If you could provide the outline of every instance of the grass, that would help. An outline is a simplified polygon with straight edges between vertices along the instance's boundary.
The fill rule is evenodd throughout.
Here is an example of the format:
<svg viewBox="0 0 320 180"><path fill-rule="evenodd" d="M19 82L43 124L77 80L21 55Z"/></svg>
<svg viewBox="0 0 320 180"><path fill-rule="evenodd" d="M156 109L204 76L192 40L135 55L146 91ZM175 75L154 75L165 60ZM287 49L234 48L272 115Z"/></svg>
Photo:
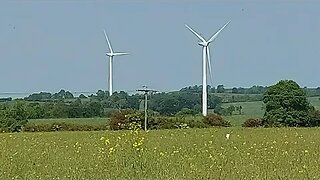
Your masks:
<svg viewBox="0 0 320 180"><path fill-rule="evenodd" d="M77 132L0 134L0 179L193 179L320 179L320 173L320 148L320 132L318 128L264 128L251 129L235 128L211 128L204 129L164 130L145 132L135 131L107 132ZM230 139L226 139L226 134L230 134Z"/></svg>
<svg viewBox="0 0 320 180"><path fill-rule="evenodd" d="M261 101L257 101L253 102L245 102L227 103L223 103L222 106L224 108L231 106L231 105L236 106L241 106L242 108L242 114L246 115L259 116L263 116L265 109L264 103ZM238 112L234 112L234 114L238 114Z"/></svg>
<svg viewBox="0 0 320 180"><path fill-rule="evenodd" d="M223 116L224 119L230 121L230 122L233 128L234 127L241 127L244 122L248 119L252 118L256 119L254 118L260 118L263 116L255 115L257 116L251 115L234 115L230 116Z"/></svg>
<svg viewBox="0 0 320 180"><path fill-rule="evenodd" d="M241 106L242 108L242 112L240 115L238 111L234 112L232 116L224 116L224 120L225 119L231 122L232 126L238 127L242 125L242 123L248 119L253 118L259 118L263 117L264 111L264 105L262 101L257 101L253 102L245 102L227 103L223 103L222 107L225 108L226 108L232 105L235 106Z"/></svg>
<svg viewBox="0 0 320 180"><path fill-rule="evenodd" d="M233 112L235 113L231 116L224 116L225 119L230 121L233 127L234 126L241 126L242 123L246 120L250 118L262 118L265 110L265 106L263 102L261 101L255 101L253 102L245 102L227 103L223 103L222 106L223 107L225 108L231 106L231 105L236 106L242 106L242 112L241 116L238 112ZM320 110L320 97L309 97L308 99L311 104L312 105L318 110Z"/></svg>
<svg viewBox="0 0 320 180"><path fill-rule="evenodd" d="M311 104L317 109L320 110L320 97L309 97L308 99Z"/></svg>
<svg viewBox="0 0 320 180"><path fill-rule="evenodd" d="M253 100L261 100L263 95L261 94L245 94L229 93L213 93L213 95L217 96L221 98L222 98L222 102L233 102L235 100L240 100L244 102L244 101Z"/></svg>

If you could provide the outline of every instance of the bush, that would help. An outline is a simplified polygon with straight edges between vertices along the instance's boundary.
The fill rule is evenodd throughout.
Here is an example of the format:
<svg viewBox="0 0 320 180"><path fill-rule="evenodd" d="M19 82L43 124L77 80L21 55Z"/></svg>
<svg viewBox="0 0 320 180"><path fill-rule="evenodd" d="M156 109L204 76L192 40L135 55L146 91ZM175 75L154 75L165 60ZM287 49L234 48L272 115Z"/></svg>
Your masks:
<svg viewBox="0 0 320 180"><path fill-rule="evenodd" d="M231 125L232 124L228 121L223 119L222 116L215 114L210 114L204 117L203 118L203 123L210 126L226 127L230 127Z"/></svg>
<svg viewBox="0 0 320 180"><path fill-rule="evenodd" d="M178 129L197 128L205 128L209 127L209 126L205 124L200 120L193 116L191 117L193 118L175 117L169 117L159 116L161 117L156 117L148 119L148 123L149 129Z"/></svg>
<svg viewBox="0 0 320 180"><path fill-rule="evenodd" d="M263 124L261 119L257 119L249 118L251 119L247 119L242 125L242 127L261 127Z"/></svg>
<svg viewBox="0 0 320 180"><path fill-rule="evenodd" d="M5 118L0 120L0 129L1 127L2 131L9 132L20 132L23 127L27 122L27 120L18 120L11 118Z"/></svg>
<svg viewBox="0 0 320 180"><path fill-rule="evenodd" d="M138 111L132 110L121 110L123 111L118 111L113 113L111 117L110 124L110 129L113 130L127 130L131 127L131 123L135 123L139 124L143 129L144 127L144 114Z"/></svg>
<svg viewBox="0 0 320 180"><path fill-rule="evenodd" d="M174 122L173 118L165 117L161 116L161 117L150 118L148 119L148 123L149 129L172 129L176 128L175 125L175 120Z"/></svg>
<svg viewBox="0 0 320 180"><path fill-rule="evenodd" d="M306 125L307 126L309 127L320 126L320 111L318 110L312 109L314 110L310 110L309 115L309 120Z"/></svg>

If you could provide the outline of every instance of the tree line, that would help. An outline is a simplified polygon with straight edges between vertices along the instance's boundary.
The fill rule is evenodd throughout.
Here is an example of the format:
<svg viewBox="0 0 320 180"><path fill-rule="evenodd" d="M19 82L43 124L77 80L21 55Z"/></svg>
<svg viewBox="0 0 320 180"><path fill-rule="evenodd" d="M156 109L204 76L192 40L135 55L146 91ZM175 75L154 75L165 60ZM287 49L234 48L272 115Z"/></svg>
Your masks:
<svg viewBox="0 0 320 180"><path fill-rule="evenodd" d="M88 96L82 95L75 97L68 91L62 90L53 94L45 92L35 93L21 99L5 101L0 103L0 128L5 127L12 129L18 129L30 119L67 118L111 117L114 112L127 109L137 110L138 111L143 109L144 101L144 95L140 94L134 94L130 95L124 91L116 92L109 96L109 92L100 90L95 94ZM316 126L320 125L320 113L313 108L308 102L306 88L300 88L298 84L293 81L281 81L275 85L271 86L261 95L264 103L266 104L266 111L262 121L254 121L265 125L288 126ZM166 116L196 115L201 113L201 109L202 105L201 100L202 86L191 86L174 92L150 94L148 102L150 111L155 115ZM234 107L222 108L221 105L223 98L213 93L213 88L208 88L210 93L208 93L208 109L214 109L216 114L230 115L233 111L237 111L241 114L242 107ZM312 92L317 92L318 88Z"/></svg>

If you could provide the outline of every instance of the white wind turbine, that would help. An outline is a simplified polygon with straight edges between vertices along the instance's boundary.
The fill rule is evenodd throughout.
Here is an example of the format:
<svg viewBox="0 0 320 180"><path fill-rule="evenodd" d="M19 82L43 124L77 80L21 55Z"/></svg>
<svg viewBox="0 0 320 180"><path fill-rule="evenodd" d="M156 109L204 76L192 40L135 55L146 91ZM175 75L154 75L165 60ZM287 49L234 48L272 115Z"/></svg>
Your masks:
<svg viewBox="0 0 320 180"><path fill-rule="evenodd" d="M202 97L202 110L203 116L207 116L207 64L208 62L210 78L212 76L211 69L210 56L209 47L208 47L211 42L213 42L218 35L230 22L229 20L225 25L220 28L209 40L206 40L200 35L190 27L187 25L185 25L191 32L201 40L201 42L198 42L199 45L203 47L203 80L202 84L203 88Z"/></svg>
<svg viewBox="0 0 320 180"><path fill-rule="evenodd" d="M104 33L106 41L107 41L110 52L105 54L108 56L109 56L109 95L111 96L113 92L113 84L112 69L113 57L115 56L128 55L128 53L120 52L113 52L113 50L107 35L105 30L104 29Z"/></svg>

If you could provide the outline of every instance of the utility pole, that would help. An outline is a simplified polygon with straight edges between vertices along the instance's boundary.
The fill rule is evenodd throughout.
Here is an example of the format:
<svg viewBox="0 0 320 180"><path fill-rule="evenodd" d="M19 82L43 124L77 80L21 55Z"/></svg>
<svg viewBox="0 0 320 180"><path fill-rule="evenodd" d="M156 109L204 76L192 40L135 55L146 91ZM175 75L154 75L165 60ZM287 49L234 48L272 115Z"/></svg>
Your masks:
<svg viewBox="0 0 320 180"><path fill-rule="evenodd" d="M144 108L145 116L144 126L144 130L147 131L147 117L148 119L147 112L147 105L148 97L148 93L157 92L157 91L150 89L147 88L147 86L141 86L145 89L139 89L136 91L143 92L144 92L145 98Z"/></svg>

